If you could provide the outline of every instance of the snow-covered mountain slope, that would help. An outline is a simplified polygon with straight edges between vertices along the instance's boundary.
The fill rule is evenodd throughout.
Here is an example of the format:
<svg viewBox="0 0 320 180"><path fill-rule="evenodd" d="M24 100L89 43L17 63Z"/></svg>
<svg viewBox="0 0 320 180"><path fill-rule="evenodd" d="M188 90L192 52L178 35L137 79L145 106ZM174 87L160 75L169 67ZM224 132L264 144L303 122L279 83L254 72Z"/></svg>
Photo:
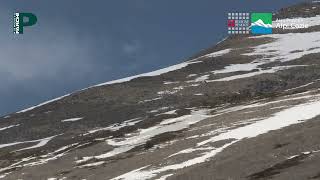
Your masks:
<svg viewBox="0 0 320 180"><path fill-rule="evenodd" d="M100 84L51 100L21 111L0 118L0 179L48 180L83 179L135 179L139 180L148 179L247 179L251 180L262 179L319 179L320 175L320 86L320 21L316 21L320 14L320 3L306 3L283 9L273 16L277 19L301 19L312 24L308 29L278 31L274 34L258 36L238 35L229 37L214 46L179 64L156 71Z"/></svg>

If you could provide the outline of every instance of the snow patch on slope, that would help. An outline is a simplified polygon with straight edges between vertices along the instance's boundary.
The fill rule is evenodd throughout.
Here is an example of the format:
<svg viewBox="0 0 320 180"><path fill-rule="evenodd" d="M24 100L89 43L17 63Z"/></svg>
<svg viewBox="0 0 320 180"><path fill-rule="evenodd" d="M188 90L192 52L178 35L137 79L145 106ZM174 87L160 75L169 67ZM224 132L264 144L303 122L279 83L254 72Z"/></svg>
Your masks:
<svg viewBox="0 0 320 180"><path fill-rule="evenodd" d="M201 63L203 61L196 61L194 62L185 62L165 68L150 72L137 75L124 78L107 82L103 83L93 86L91 87L97 87L111 84L127 82L133 79L135 79L141 77L157 76L162 74L177 70L181 69L188 66L188 65L197 63Z"/></svg>
<svg viewBox="0 0 320 180"><path fill-rule="evenodd" d="M60 121L63 122L71 122L78 121L84 118L82 117L78 118L73 118L62 120Z"/></svg>
<svg viewBox="0 0 320 180"><path fill-rule="evenodd" d="M26 109L22 110L16 113L23 113L34 109L50 103L60 100L70 95L71 94L67 94L67 95L62 96L48 101L41 103L35 106L30 107Z"/></svg>
<svg viewBox="0 0 320 180"><path fill-rule="evenodd" d="M20 144L24 144L29 143L39 142L39 143L33 146L17 150L18 151L20 151L30 149L41 147L45 145L51 140L55 137L59 135L54 135L56 136L53 136L41 139L28 141L18 142L11 143L5 144L0 144L0 149L3 148L16 145Z"/></svg>
<svg viewBox="0 0 320 180"><path fill-rule="evenodd" d="M212 53L202 56L203 57L211 57L209 58L215 57L222 56L231 52L231 49L225 49L223 50L222 50Z"/></svg>
<svg viewBox="0 0 320 180"><path fill-rule="evenodd" d="M288 69L294 67L300 67L298 66L280 66L276 67L272 67L271 69L262 70L260 67L258 71L242 74L238 75L230 76L223 78L212 80L207 80L207 82L211 82L226 81L230 81L238 79L246 78L256 76L262 74L270 73L274 73L280 70L283 70Z"/></svg>
<svg viewBox="0 0 320 180"><path fill-rule="evenodd" d="M142 119L140 118L136 118L128 120L127 120L121 123L116 123L111 125L107 127L99 128L88 131L88 133L83 134L85 135L91 134L101 131L105 131L107 130L112 131L116 131L124 127L132 126L142 121Z"/></svg>
<svg viewBox="0 0 320 180"><path fill-rule="evenodd" d="M112 151L100 155L89 157L85 157L81 160L77 161L77 163L82 163L87 161L91 159L102 159L111 157L128 151L140 145L144 144L152 138L158 135L163 134L169 132L178 131L187 128L187 127L211 116L207 116L207 110L200 110L194 111L189 115L185 115L180 117L175 118L167 119L163 121L158 125L145 129L141 129L137 132L130 136L123 138L115 139L111 139L107 140L107 143L115 147Z"/></svg>
<svg viewBox="0 0 320 180"><path fill-rule="evenodd" d="M278 61L285 62L300 58L305 55L313 53L320 53L320 32L311 32L309 33L300 33L278 34L274 34L266 35L251 37L252 38L264 38L268 37L270 38L274 38L275 40L267 44L259 45L254 48L254 52L250 53L242 54L245 55L251 56L255 55L262 56L263 60L267 60L271 62L278 60Z"/></svg>
<svg viewBox="0 0 320 180"><path fill-rule="evenodd" d="M21 124L16 124L18 125L13 125L1 128L0 127L0 131L3 131L7 129L11 129L10 128L19 126Z"/></svg>

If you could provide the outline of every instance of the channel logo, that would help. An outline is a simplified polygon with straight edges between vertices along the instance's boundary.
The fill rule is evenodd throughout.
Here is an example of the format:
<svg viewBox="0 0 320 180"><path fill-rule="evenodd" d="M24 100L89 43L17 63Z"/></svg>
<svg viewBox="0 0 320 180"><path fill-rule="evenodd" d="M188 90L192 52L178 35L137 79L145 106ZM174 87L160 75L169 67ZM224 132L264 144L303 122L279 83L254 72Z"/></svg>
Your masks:
<svg viewBox="0 0 320 180"><path fill-rule="evenodd" d="M272 22L272 13L258 13L238 12L230 12L232 13L228 13L228 20L227 24L228 28L228 34L236 35L239 34L272 34L272 27L273 29Z"/></svg>
<svg viewBox="0 0 320 180"><path fill-rule="evenodd" d="M251 16L251 33L254 34L272 34L272 13L252 13Z"/></svg>
<svg viewBox="0 0 320 180"><path fill-rule="evenodd" d="M14 21L13 26L13 33L16 34L23 34L24 32L24 27L31 26L32 26L37 23L37 18L34 14L30 13L22 13L16 12L15 14L14 12L13 21ZM25 20L27 21L24 21Z"/></svg>

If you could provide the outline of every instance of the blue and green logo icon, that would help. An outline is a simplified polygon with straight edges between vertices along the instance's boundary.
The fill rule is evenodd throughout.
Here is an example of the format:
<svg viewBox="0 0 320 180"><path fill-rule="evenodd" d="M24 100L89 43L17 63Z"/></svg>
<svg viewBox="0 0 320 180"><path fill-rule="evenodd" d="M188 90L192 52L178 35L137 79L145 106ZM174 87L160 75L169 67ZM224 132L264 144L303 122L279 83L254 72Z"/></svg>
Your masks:
<svg viewBox="0 0 320 180"><path fill-rule="evenodd" d="M23 13L15 12L13 18L13 33L16 34L23 34L24 30L24 27L31 26L32 26L37 23L37 18L34 14L30 13Z"/></svg>
<svg viewBox="0 0 320 180"><path fill-rule="evenodd" d="M254 34L272 34L272 13L252 13L251 16L251 33Z"/></svg>

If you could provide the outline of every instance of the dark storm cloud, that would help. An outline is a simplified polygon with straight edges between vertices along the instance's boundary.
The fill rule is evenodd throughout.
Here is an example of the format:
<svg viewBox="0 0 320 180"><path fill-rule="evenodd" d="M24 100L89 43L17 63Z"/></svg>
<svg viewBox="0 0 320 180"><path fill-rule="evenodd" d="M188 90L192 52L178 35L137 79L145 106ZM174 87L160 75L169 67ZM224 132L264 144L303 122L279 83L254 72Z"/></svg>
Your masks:
<svg viewBox="0 0 320 180"><path fill-rule="evenodd" d="M225 36L225 13L232 11L273 11L281 7L297 2L299 0L273 1L263 1L258 0L247 3L243 1L222 1L202 0L196 1L174 0L133 0L81 1L50 0L37 1L6 0L1 2L0 14L0 115L16 111L20 109L60 95L98 83L135 74L149 71L181 61L197 52L214 44ZM12 15L14 11L31 12L37 15L38 21L36 25L25 29L25 35L12 35Z"/></svg>

